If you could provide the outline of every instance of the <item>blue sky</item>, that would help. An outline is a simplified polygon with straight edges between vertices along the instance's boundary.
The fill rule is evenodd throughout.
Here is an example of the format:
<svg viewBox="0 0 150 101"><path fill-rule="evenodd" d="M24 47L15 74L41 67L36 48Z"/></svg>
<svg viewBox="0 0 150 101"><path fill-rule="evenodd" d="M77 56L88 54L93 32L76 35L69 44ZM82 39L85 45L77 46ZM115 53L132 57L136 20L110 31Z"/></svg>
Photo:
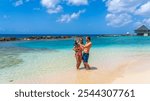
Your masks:
<svg viewBox="0 0 150 101"><path fill-rule="evenodd" d="M117 34L115 33L120 34L130 32L128 33L133 33L133 30L139 26L143 24L147 25L149 28L150 24L150 1L148 0L0 0L0 33L11 34L46 34Z"/></svg>

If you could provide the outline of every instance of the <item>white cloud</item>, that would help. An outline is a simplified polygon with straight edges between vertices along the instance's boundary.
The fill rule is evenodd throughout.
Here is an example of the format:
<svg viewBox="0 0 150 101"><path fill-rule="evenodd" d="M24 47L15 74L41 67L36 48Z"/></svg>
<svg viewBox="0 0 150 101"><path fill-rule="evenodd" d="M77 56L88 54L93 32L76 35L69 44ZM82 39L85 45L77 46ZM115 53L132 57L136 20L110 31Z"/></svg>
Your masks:
<svg viewBox="0 0 150 101"><path fill-rule="evenodd" d="M23 5L23 4L31 1L32 0L16 0L13 4L15 7Z"/></svg>
<svg viewBox="0 0 150 101"><path fill-rule="evenodd" d="M41 0L41 4L46 7L48 8L52 8L56 6L60 1L58 0Z"/></svg>
<svg viewBox="0 0 150 101"><path fill-rule="evenodd" d="M150 1L147 2L140 7L140 8L135 11L136 14L141 15L150 15Z"/></svg>
<svg viewBox="0 0 150 101"><path fill-rule="evenodd" d="M118 27L123 26L131 22L132 22L131 17L131 16L125 13L121 14L107 14L106 18L108 22L108 24L106 25L111 26Z"/></svg>
<svg viewBox="0 0 150 101"><path fill-rule="evenodd" d="M47 8L47 12L50 14L57 13L61 11L63 9L61 5L59 5L60 1L61 0L41 0L41 4L45 7Z"/></svg>
<svg viewBox="0 0 150 101"><path fill-rule="evenodd" d="M78 18L81 14L85 12L85 10L79 10L76 14L75 12L71 14L66 14L61 16L57 21L58 22L64 23L68 23L73 20Z"/></svg>
<svg viewBox="0 0 150 101"><path fill-rule="evenodd" d="M88 0L65 0L68 1L69 4L80 6L78 5L88 5Z"/></svg>
<svg viewBox="0 0 150 101"><path fill-rule="evenodd" d="M138 27L142 25L145 25L150 27L150 18L146 18L141 21L137 21L135 24L136 27Z"/></svg>
<svg viewBox="0 0 150 101"><path fill-rule="evenodd" d="M144 1L148 1L146 0L107 0L106 5L108 9L109 12L117 13L124 12L132 13L136 11L134 10L138 9L136 8L139 7Z"/></svg>
<svg viewBox="0 0 150 101"><path fill-rule="evenodd" d="M50 14L57 13L61 11L63 9L62 6L58 5L57 7L53 8L46 9L48 10L46 11Z"/></svg>
<svg viewBox="0 0 150 101"><path fill-rule="evenodd" d="M23 0L18 0L14 3L14 7L15 5L16 7L22 5L23 5Z"/></svg>
<svg viewBox="0 0 150 101"><path fill-rule="evenodd" d="M142 20L145 19L150 16L150 1L148 0L105 0L106 5L108 13L106 17L107 23L107 25L110 25L115 27L116 26L120 25L120 27L121 27L127 24L132 21L137 23L138 22L143 22ZM140 19L138 18L142 19L141 21L136 21L138 20ZM123 15L121 14L125 14L123 19ZM119 20L122 19L122 22ZM110 15L111 13L111 17Z"/></svg>
<svg viewBox="0 0 150 101"><path fill-rule="evenodd" d="M148 19L144 19L143 22L150 26L150 18L146 18Z"/></svg>

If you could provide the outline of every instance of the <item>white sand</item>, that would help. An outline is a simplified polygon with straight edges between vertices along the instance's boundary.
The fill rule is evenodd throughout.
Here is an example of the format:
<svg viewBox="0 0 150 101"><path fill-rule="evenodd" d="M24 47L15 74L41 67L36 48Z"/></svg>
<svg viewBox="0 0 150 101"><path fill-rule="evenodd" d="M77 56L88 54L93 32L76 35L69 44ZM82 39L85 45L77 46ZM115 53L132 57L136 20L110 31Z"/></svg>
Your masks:
<svg viewBox="0 0 150 101"><path fill-rule="evenodd" d="M53 68L57 68L61 66L65 69L61 69L56 72L52 73L45 72L40 75L36 75L32 77L27 77L26 79L14 81L13 83L34 83L32 84L36 83L59 84L106 84L117 83L122 84L127 83L125 84L142 83L150 83L150 78L149 80L150 74L150 64L149 62L150 58L150 54L137 52L138 53L133 53L125 51L127 50L121 51L120 49L118 50L112 49L114 50L106 50L105 53L103 49L99 50L97 49L92 49L90 57L90 61L89 61L92 67L92 70L85 70L81 64L81 70L76 70L74 66L75 66L75 61L73 56L73 52L65 52L68 54L64 55L67 57L57 57L58 64L55 61L55 65L51 62L48 66L54 66Z"/></svg>

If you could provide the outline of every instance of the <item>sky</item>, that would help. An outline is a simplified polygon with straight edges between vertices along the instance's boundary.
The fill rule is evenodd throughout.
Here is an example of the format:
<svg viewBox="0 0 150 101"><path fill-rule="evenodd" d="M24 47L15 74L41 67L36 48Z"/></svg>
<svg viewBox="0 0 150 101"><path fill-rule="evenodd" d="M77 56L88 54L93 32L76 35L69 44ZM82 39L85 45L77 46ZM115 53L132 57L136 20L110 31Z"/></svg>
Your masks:
<svg viewBox="0 0 150 101"><path fill-rule="evenodd" d="M117 34L134 33L134 29L135 29L144 24L145 25L150 28L150 1L148 0L0 0L0 34Z"/></svg>

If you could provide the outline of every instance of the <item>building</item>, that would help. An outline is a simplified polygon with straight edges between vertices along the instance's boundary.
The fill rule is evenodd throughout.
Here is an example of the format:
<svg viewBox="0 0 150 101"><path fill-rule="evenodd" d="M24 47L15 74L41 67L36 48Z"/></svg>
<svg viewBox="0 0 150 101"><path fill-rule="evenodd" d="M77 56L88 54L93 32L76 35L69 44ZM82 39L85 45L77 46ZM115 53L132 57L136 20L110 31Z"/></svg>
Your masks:
<svg viewBox="0 0 150 101"><path fill-rule="evenodd" d="M149 29L144 25L142 25L142 26L135 30L135 32L137 35L138 36L150 36L150 29Z"/></svg>

